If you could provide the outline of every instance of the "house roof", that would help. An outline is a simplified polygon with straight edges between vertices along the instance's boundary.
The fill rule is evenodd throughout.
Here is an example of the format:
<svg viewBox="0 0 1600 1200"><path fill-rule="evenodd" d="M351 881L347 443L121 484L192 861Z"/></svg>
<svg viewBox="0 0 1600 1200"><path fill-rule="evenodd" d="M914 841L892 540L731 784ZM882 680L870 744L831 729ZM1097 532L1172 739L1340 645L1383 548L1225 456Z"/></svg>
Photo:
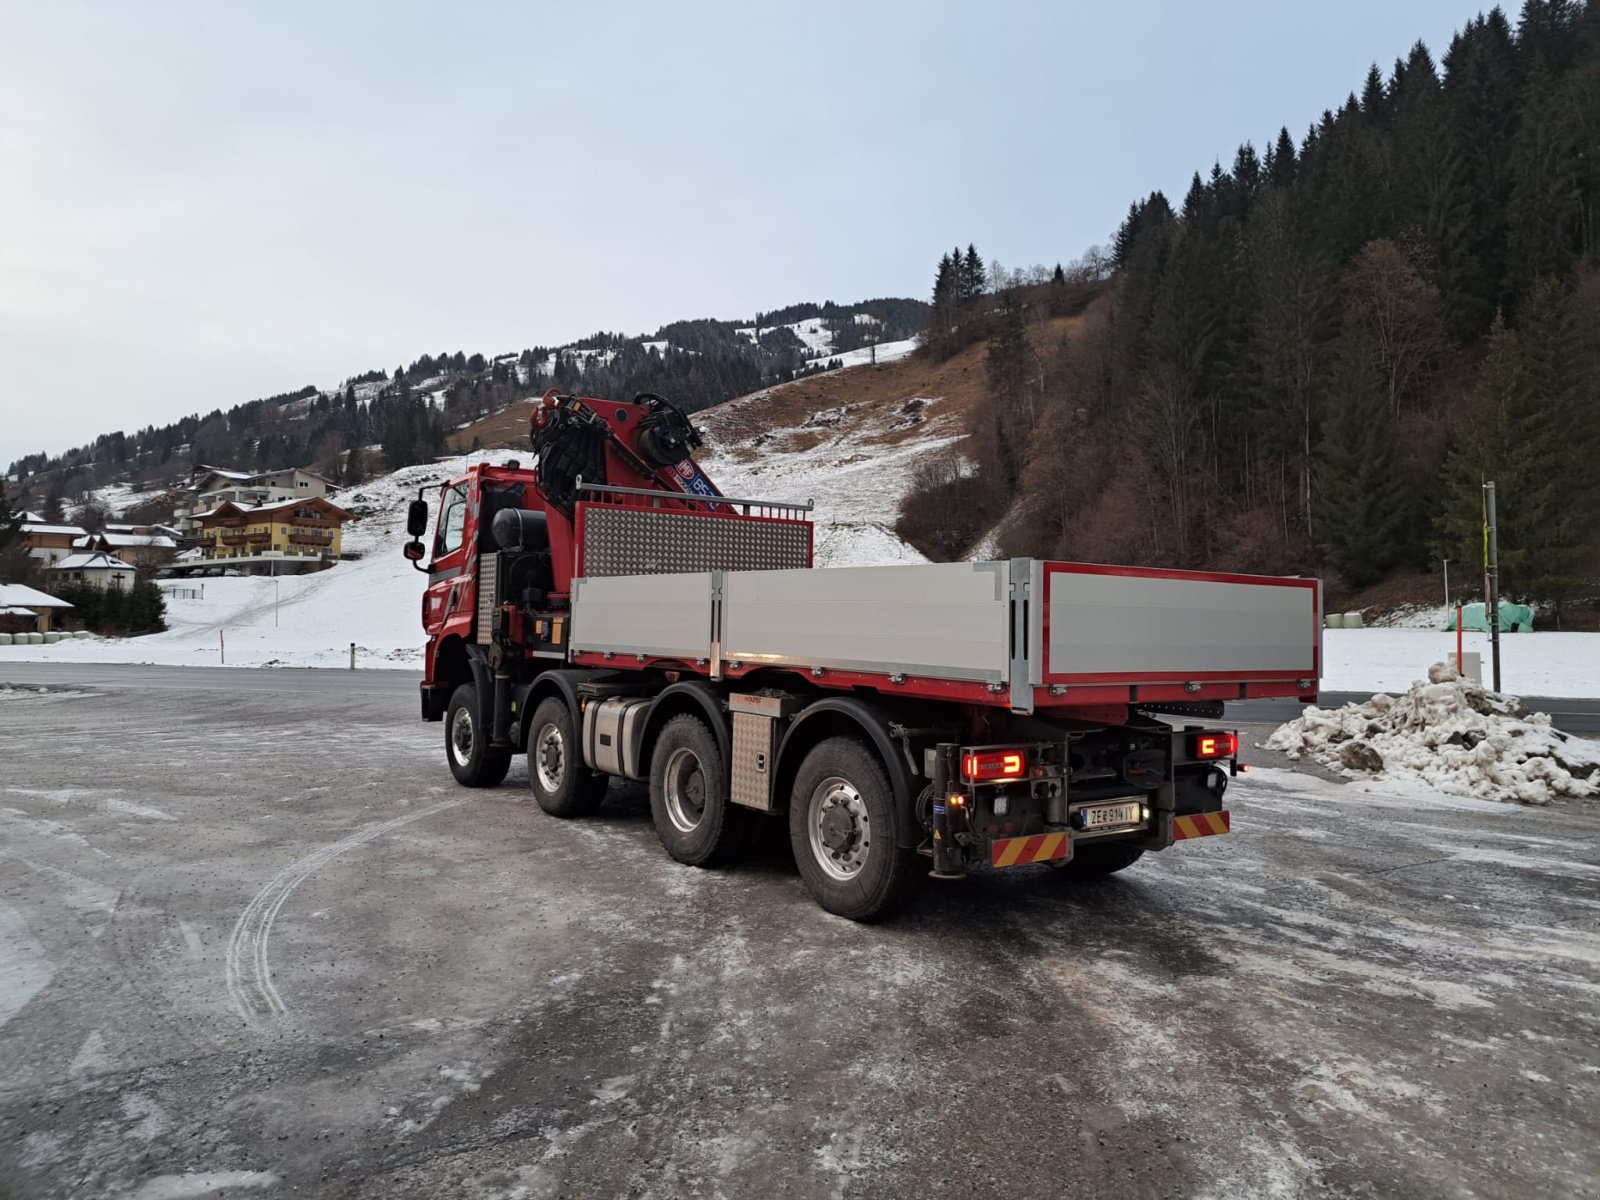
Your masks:
<svg viewBox="0 0 1600 1200"><path fill-rule="evenodd" d="M85 534L85 530L78 526L63 524L52 524L41 522L23 522L22 529L23 534L51 534L81 536Z"/></svg>
<svg viewBox="0 0 1600 1200"><path fill-rule="evenodd" d="M153 535L118 533L107 532L97 535L89 535L75 540L73 545L87 547L101 541L110 548L175 548L176 544L172 539L164 535Z"/></svg>
<svg viewBox="0 0 1600 1200"><path fill-rule="evenodd" d="M124 570L131 571L135 569L132 565L103 551L69 555L45 570L84 570L89 569Z"/></svg>
<svg viewBox="0 0 1600 1200"><path fill-rule="evenodd" d="M327 511L328 515L343 521L352 519L353 514L332 503L324 497L299 497L267 504L257 505L240 504L230 501L225 501L204 513L193 514L193 520L200 521L217 515L239 515L276 513L282 510L297 507L318 507ZM223 510L230 510L227 514Z"/></svg>
<svg viewBox="0 0 1600 1200"><path fill-rule="evenodd" d="M37 608L65 608L74 607L70 603L22 584L14 584L0 583L0 606L12 607Z"/></svg>

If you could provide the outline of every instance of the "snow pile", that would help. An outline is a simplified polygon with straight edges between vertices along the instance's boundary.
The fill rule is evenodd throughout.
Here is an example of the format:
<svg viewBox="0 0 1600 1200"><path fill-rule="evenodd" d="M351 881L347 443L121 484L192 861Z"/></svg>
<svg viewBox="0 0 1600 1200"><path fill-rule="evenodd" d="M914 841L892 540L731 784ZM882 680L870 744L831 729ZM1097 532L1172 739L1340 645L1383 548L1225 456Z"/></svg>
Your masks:
<svg viewBox="0 0 1600 1200"><path fill-rule="evenodd" d="M1600 796L1600 746L1576 740L1552 728L1548 715L1528 712L1517 698L1487 691L1457 673L1445 662L1430 667L1427 682L1418 681L1400 697L1380 693L1365 703L1352 703L1335 710L1308 708L1301 717L1280 727L1265 741L1268 748L1284 751L1292 761L1306 756L1349 775L1415 779L1444 792L1540 806L1558 800Z"/></svg>

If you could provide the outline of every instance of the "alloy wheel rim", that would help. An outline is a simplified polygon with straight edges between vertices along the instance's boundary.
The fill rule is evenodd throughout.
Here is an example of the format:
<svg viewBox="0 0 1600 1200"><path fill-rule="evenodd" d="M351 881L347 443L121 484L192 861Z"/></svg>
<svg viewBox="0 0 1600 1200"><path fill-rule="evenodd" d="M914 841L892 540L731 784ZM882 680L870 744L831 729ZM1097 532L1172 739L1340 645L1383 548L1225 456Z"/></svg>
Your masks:
<svg viewBox="0 0 1600 1200"><path fill-rule="evenodd" d="M858 790L844 777L830 776L816 786L808 799L806 821L808 840L814 861L833 881L852 882L860 875L868 860L872 836L870 820L865 802Z"/></svg>
<svg viewBox="0 0 1600 1200"><path fill-rule="evenodd" d="M706 783L699 759L691 749L680 747L672 752L667 761L664 773L663 798L668 817L674 827L681 833L692 833L699 825L705 814L706 798Z"/></svg>
<svg viewBox="0 0 1600 1200"><path fill-rule="evenodd" d="M548 794L558 792L564 779L566 765L563 740L559 728L552 723L547 723L541 727L535 740L534 769L540 785Z"/></svg>

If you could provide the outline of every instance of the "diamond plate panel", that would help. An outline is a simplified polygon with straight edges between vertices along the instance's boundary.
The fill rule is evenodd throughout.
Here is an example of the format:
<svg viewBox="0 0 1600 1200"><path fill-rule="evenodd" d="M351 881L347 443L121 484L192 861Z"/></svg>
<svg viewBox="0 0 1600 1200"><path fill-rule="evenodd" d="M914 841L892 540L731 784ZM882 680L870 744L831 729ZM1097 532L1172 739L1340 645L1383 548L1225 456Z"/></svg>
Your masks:
<svg viewBox="0 0 1600 1200"><path fill-rule="evenodd" d="M584 509L583 571L586 577L699 572L721 570L803 569L810 565L810 524L801 522L742 519L680 511L613 508L591 506Z"/></svg>
<svg viewBox="0 0 1600 1200"><path fill-rule="evenodd" d="M772 807L771 784L777 723L773 718L760 714L736 711L732 713L731 798L734 803L769 812Z"/></svg>
<svg viewBox="0 0 1600 1200"><path fill-rule="evenodd" d="M499 555L492 553L479 553L478 558L478 582L475 642L481 645L488 645L492 643L498 586Z"/></svg>

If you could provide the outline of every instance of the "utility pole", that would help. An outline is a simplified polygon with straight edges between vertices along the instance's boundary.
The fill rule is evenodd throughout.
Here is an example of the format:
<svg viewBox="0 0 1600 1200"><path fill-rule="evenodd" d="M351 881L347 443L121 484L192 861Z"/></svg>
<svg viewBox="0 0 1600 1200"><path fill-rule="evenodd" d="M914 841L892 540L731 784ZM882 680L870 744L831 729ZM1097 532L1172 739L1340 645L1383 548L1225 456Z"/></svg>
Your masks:
<svg viewBox="0 0 1600 1200"><path fill-rule="evenodd" d="M1494 480L1484 484L1485 524L1485 565L1487 584L1487 615L1491 644L1493 691L1501 692L1500 623L1498 608L1499 596L1497 527L1496 522L1496 486Z"/></svg>

